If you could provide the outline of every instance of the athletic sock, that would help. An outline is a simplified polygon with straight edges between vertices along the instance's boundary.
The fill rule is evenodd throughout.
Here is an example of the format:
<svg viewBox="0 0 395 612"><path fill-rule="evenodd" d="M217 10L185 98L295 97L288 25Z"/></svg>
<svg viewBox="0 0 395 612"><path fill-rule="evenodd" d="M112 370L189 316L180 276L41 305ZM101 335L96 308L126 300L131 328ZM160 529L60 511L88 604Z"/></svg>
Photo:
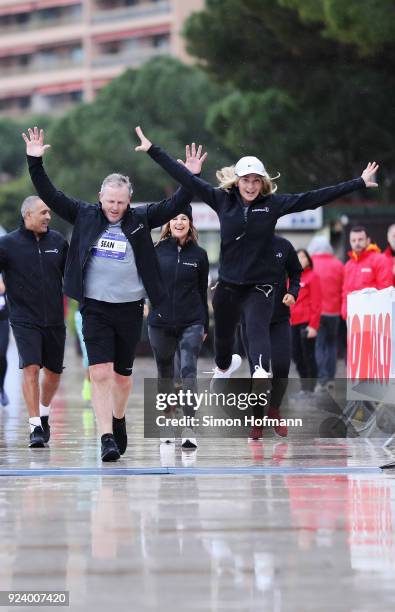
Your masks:
<svg viewBox="0 0 395 612"><path fill-rule="evenodd" d="M41 417L48 417L50 412L50 406L46 406L44 405L40 402L39 408Z"/></svg>
<svg viewBox="0 0 395 612"><path fill-rule="evenodd" d="M30 433L32 433L34 431L35 427L40 426L41 428L41 418L39 417L30 417L29 420L30 429Z"/></svg>

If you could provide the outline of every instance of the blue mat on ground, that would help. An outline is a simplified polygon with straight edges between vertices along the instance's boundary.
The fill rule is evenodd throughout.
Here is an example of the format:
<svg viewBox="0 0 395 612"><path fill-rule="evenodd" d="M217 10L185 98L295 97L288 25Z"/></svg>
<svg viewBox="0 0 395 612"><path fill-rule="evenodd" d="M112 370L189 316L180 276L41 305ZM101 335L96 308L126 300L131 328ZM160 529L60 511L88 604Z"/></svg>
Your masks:
<svg viewBox="0 0 395 612"><path fill-rule="evenodd" d="M381 473L381 468L373 466L337 466L303 467L259 466L248 466L244 467L153 467L149 468L105 467L79 468L60 468L4 469L0 469L0 477L38 477L47 476L51 477L70 476L88 476L93 475L102 476L167 475L260 475L272 474L283 475L292 474L296 475L301 474L323 475L328 474L374 474Z"/></svg>

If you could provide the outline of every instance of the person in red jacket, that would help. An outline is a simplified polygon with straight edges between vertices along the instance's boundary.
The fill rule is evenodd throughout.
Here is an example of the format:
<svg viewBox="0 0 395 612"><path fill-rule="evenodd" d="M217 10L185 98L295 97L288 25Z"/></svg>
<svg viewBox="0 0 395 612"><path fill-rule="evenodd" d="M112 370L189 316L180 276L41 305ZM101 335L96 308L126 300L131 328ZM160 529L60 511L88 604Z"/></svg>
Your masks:
<svg viewBox="0 0 395 612"><path fill-rule="evenodd" d="M348 253L350 258L345 265L344 272L344 278L342 294L342 318L347 319L347 297L351 292L367 288L375 288L379 290L392 286L393 277L392 272L387 259L381 252L379 248L376 244L372 243L365 227L361 226L356 226L350 229L350 244L352 250Z"/></svg>
<svg viewBox="0 0 395 612"><path fill-rule="evenodd" d="M322 300L322 306L319 329L316 341L315 351L317 366L318 382L314 391L322 391L333 386L336 370L338 339L338 329L340 321L344 267L341 261L333 255L333 249L328 240L325 236L315 236L308 247L308 251L312 258L314 266L314 271L320 279Z"/></svg>
<svg viewBox="0 0 395 612"><path fill-rule="evenodd" d="M388 227L387 234L388 247L384 250L383 255L385 255L388 259L392 275L392 284L395 288L395 224L393 224Z"/></svg>
<svg viewBox="0 0 395 612"><path fill-rule="evenodd" d="M317 374L317 370L315 354L315 343L320 323L321 307L322 302L320 280L318 276L313 270L313 262L308 252L304 248L297 251L300 263L303 269L300 282L300 291L295 305L291 306L292 346L292 353L301 381L302 391L313 391L315 385Z"/></svg>

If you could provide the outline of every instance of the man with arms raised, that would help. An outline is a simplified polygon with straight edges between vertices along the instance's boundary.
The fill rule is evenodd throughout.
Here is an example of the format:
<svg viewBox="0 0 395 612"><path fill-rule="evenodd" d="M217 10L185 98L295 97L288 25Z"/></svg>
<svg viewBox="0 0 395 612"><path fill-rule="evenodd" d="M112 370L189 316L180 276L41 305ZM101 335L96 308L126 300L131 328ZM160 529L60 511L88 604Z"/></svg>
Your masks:
<svg viewBox="0 0 395 612"><path fill-rule="evenodd" d="M162 225L184 210L191 201L191 194L181 187L172 197L161 202L134 208L130 207L132 190L129 178L120 174L111 174L104 179L99 194L99 203L93 205L65 195L54 187L45 172L41 158L49 146L44 144L44 132L35 127L24 134L30 174L36 190L49 207L74 226L65 272L65 293L80 302L83 321L83 332L88 354L90 375L92 386L92 399L101 440L103 461L117 461L127 448L125 412L132 384L131 377L136 346L140 337L142 323L144 298L148 297L152 305L159 305L166 295L150 233L151 229ZM154 156L159 148L153 147L149 155ZM198 161L197 173L201 165Z"/></svg>

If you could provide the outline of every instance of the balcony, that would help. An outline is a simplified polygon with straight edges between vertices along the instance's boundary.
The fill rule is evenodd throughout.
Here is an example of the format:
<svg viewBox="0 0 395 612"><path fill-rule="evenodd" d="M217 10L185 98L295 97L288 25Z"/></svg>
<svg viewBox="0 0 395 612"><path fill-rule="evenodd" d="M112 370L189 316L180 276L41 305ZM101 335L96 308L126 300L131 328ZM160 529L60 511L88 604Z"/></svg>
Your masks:
<svg viewBox="0 0 395 612"><path fill-rule="evenodd" d="M73 15L71 14L51 20L39 18L35 16L27 22L23 23L7 25L0 25L0 34L7 35L17 32L18 33L53 28L70 25L81 22L82 14L77 14Z"/></svg>
<svg viewBox="0 0 395 612"><path fill-rule="evenodd" d="M92 15L92 23L96 24L101 23L109 23L113 21L121 21L127 19L144 17L149 16L154 16L163 14L167 14L171 12L171 4L169 0L163 0L153 3L146 3L134 6L126 7L121 7L116 9L112 9L97 11Z"/></svg>
<svg viewBox="0 0 395 612"><path fill-rule="evenodd" d="M113 66L133 67L138 66L157 56L166 55L170 54L171 50L170 45L164 45L160 47L153 47L133 50L133 52L109 55L101 55L93 59L92 63L92 67L97 68L101 68Z"/></svg>
<svg viewBox="0 0 395 612"><path fill-rule="evenodd" d="M24 74L28 75L40 73L53 72L66 69L83 67L83 59L77 61L69 58L64 58L50 63L35 62L25 65L17 65L4 67L0 65L0 70L1 78L9 76L15 76Z"/></svg>

